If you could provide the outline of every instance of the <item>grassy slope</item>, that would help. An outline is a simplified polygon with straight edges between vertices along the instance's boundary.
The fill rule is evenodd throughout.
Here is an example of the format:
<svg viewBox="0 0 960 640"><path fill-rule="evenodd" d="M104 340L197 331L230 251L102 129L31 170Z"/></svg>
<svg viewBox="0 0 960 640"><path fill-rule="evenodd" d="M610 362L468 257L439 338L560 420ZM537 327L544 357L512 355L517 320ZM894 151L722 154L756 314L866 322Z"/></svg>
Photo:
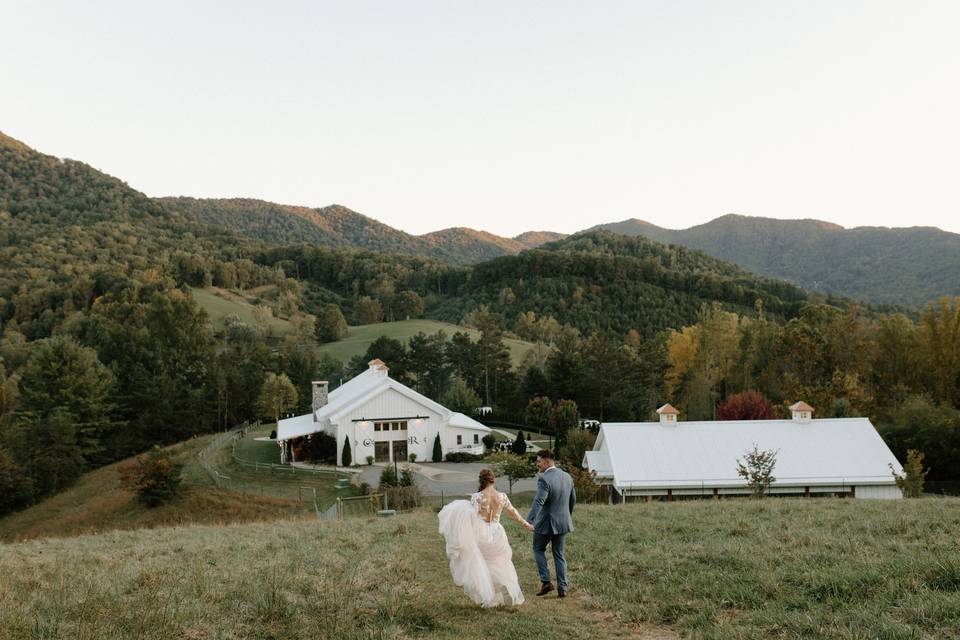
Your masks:
<svg viewBox="0 0 960 640"><path fill-rule="evenodd" d="M195 300L207 313L214 327L214 330L218 332L223 329L225 317L236 314L243 323L255 325L253 313L254 305L236 295L218 288L211 287L204 289L191 289L192 294ZM279 318L273 318L268 322L273 336L282 336L290 331L290 322Z"/></svg>
<svg viewBox="0 0 960 640"><path fill-rule="evenodd" d="M133 529L201 523L248 522L298 516L305 513L301 506L291 501L289 493L281 498L269 491L265 496L243 494L215 488L196 461L196 453L209 441L209 437L202 437L170 447L177 459L185 464L183 475L183 496L171 503L154 509L148 509L138 502L133 493L121 488L118 469L128 461L122 461L83 475L74 486L26 510L0 518L0 542L48 536L70 536L116 529Z"/></svg>
<svg viewBox="0 0 960 640"><path fill-rule="evenodd" d="M323 344L319 348L320 352L327 353L345 363L355 355L362 355L374 340L385 335L405 343L414 335L419 332L431 334L442 330L449 336L458 331L469 333L475 341L479 338L480 332L444 322L423 319L373 324L350 327L347 338L336 342ZM505 344L509 347L513 364L518 364L527 352L536 347L531 343L513 339L504 339Z"/></svg>
<svg viewBox="0 0 960 640"><path fill-rule="evenodd" d="M511 522L506 524L528 602L517 610L485 611L474 607L450 581L433 511L423 510L391 519L349 520L342 523L291 522L165 531L118 532L66 540L34 541L0 548L0 610L0 627L11 637L150 638L474 638L669 637L672 630L697 638L953 638L960 625L960 499L940 499L894 502L771 499L761 503L746 500L580 507L576 515L577 530L567 541L573 592L567 601L535 599L531 592L537 581L527 535Z"/></svg>

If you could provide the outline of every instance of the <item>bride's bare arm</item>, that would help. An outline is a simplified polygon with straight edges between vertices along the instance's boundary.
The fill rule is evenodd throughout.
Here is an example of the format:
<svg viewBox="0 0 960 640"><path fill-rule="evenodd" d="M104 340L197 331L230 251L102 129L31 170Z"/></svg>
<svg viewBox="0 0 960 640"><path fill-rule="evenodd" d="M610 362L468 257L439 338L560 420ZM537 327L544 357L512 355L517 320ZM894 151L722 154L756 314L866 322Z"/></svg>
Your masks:
<svg viewBox="0 0 960 640"><path fill-rule="evenodd" d="M503 507L509 516L529 530L532 530L532 525L525 520L519 512L512 504L507 496L504 493L503 498Z"/></svg>

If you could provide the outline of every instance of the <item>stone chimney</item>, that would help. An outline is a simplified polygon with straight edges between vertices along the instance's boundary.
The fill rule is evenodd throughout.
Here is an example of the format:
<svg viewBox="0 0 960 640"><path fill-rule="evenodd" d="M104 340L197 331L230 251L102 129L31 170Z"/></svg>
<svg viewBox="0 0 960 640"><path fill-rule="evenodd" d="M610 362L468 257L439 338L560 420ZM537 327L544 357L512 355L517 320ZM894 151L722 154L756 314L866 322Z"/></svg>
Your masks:
<svg viewBox="0 0 960 640"><path fill-rule="evenodd" d="M792 420L799 423L809 423L812 418L812 414L814 410L810 405L802 401L799 401L789 407L792 413Z"/></svg>
<svg viewBox="0 0 960 640"><path fill-rule="evenodd" d="M375 371L379 373L384 376L388 376L388 367L382 360L378 359L374 359L368 362L369 370Z"/></svg>
<svg viewBox="0 0 960 640"><path fill-rule="evenodd" d="M316 412L328 403L328 381L312 381L312 402L313 420L317 422Z"/></svg>
<svg viewBox="0 0 960 640"><path fill-rule="evenodd" d="M675 425L677 422L678 410L668 403L657 409L657 412L660 418L660 424L665 425Z"/></svg>

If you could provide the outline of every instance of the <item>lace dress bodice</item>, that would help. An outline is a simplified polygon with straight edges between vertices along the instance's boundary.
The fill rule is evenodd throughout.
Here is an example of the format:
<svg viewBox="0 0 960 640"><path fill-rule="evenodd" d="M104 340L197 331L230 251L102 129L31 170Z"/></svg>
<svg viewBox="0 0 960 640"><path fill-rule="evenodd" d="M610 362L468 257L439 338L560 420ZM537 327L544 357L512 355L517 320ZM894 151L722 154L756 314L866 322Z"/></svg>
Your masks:
<svg viewBox="0 0 960 640"><path fill-rule="evenodd" d="M506 493L498 492L491 497L485 492L482 491L472 494L470 502L482 520L488 523L499 523L501 514L505 509L510 517L521 523L526 522L510 501Z"/></svg>

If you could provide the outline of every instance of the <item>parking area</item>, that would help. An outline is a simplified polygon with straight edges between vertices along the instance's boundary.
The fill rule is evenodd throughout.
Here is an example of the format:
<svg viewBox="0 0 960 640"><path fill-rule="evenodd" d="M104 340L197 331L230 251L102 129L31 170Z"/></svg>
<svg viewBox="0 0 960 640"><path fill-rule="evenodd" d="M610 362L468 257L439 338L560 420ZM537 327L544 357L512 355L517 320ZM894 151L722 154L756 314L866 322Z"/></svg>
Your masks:
<svg viewBox="0 0 960 640"><path fill-rule="evenodd" d="M471 463L445 463L401 463L397 465L398 470L408 466L414 474L415 481L425 495L451 495L455 496L468 495L477 491L479 471L490 466L481 462ZM385 465L375 464L362 469L359 480L375 487L379 484L380 475ZM536 491L536 478L527 478L514 483L513 492ZM510 488L507 478L498 476L496 484L498 489L505 492Z"/></svg>

